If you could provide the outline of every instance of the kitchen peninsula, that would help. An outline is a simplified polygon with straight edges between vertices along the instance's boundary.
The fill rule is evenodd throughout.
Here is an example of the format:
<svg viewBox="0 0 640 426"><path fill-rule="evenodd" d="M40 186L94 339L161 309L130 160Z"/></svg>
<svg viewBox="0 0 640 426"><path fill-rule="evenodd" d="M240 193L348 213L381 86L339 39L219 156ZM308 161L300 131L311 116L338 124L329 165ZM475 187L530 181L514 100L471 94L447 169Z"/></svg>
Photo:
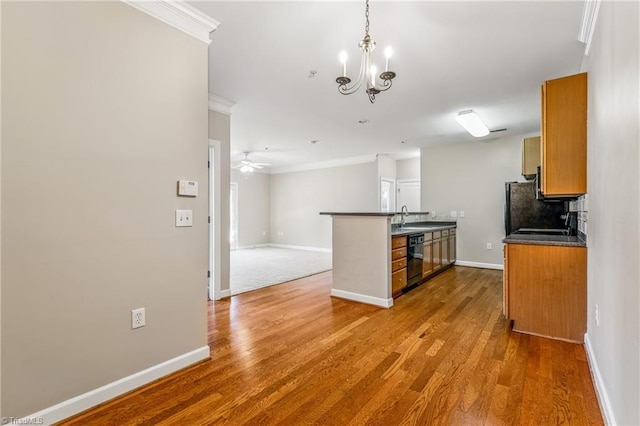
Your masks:
<svg viewBox="0 0 640 426"><path fill-rule="evenodd" d="M393 298L421 283L455 262L456 221L435 221L430 218L428 212L409 212L406 216L407 224L403 221L404 216L399 213L371 212L322 212L319 214L332 216L332 245L333 277L332 296L387 308L393 307ZM407 282L407 271L417 271L418 277L412 282Z"/></svg>

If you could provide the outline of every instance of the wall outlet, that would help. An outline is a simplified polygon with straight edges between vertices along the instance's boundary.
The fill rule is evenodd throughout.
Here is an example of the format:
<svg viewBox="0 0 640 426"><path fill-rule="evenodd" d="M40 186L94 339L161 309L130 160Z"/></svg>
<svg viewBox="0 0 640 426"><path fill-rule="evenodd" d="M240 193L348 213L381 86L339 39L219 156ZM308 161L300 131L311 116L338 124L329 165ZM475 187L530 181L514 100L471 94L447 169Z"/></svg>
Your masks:
<svg viewBox="0 0 640 426"><path fill-rule="evenodd" d="M452 218L456 218L457 216L457 211L450 211L450 215Z"/></svg>
<svg viewBox="0 0 640 426"><path fill-rule="evenodd" d="M599 327L599 307L596 303L595 308L595 318L596 326Z"/></svg>
<svg viewBox="0 0 640 426"><path fill-rule="evenodd" d="M145 308L143 307L141 308L135 309L131 311L131 328L134 329L142 327L146 325L146 321Z"/></svg>
<svg viewBox="0 0 640 426"><path fill-rule="evenodd" d="M466 217L465 216L465 212L464 211L460 211L459 217L460 216L462 218Z"/></svg>
<svg viewBox="0 0 640 426"><path fill-rule="evenodd" d="M278 236L282 236L283 235L283 231L278 231L277 234Z"/></svg>
<svg viewBox="0 0 640 426"><path fill-rule="evenodd" d="M486 244L486 248L487 250L491 250L492 248L492 243L488 242Z"/></svg>
<svg viewBox="0 0 640 426"><path fill-rule="evenodd" d="M176 210L175 219L176 222L175 227L189 227L193 226L193 214L192 210Z"/></svg>

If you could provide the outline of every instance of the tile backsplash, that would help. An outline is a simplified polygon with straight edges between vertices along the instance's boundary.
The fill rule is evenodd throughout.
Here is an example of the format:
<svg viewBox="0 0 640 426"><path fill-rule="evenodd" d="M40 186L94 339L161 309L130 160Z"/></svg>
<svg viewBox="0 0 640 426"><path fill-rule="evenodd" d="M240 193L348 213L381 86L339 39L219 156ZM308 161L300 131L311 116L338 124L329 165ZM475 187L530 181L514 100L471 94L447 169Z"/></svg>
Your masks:
<svg viewBox="0 0 640 426"><path fill-rule="evenodd" d="M573 212L577 212L577 216L578 230L586 240L588 232L588 194L580 196L577 200L569 202L569 210Z"/></svg>

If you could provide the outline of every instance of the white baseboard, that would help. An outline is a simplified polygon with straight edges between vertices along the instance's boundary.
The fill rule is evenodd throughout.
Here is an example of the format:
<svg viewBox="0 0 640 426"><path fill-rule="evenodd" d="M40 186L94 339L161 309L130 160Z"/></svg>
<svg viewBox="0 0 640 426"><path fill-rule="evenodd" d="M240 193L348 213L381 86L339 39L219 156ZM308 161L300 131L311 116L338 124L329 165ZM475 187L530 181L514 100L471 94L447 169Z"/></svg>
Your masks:
<svg viewBox="0 0 640 426"><path fill-rule="evenodd" d="M219 296L216 300L219 300L223 298L231 297L232 295L232 293L230 289L224 289L226 290L221 290Z"/></svg>
<svg viewBox="0 0 640 426"><path fill-rule="evenodd" d="M208 345L156 365L70 399L32 414L21 419L16 419L16 424L32 424L34 419L42 420L40 424L49 425L72 416L158 379L210 357L210 349Z"/></svg>
<svg viewBox="0 0 640 426"><path fill-rule="evenodd" d="M270 245L267 243L263 243L265 244L257 244L245 246L241 246L237 247L237 250L251 249L256 248L266 247Z"/></svg>
<svg viewBox="0 0 640 426"><path fill-rule="evenodd" d="M328 253L332 253L332 249L322 248L317 247L299 246L291 245L277 244L271 243L266 245L281 248L312 251Z"/></svg>
<svg viewBox="0 0 640 426"><path fill-rule="evenodd" d="M600 406L600 408L604 418L605 424L610 425L615 425L617 424L604 382L599 369L598 364L587 332L585 335L585 347L593 382L594 382L597 396Z"/></svg>
<svg viewBox="0 0 640 426"><path fill-rule="evenodd" d="M466 261L456 260L455 265L462 266L478 268L487 269L503 270L504 267L503 264L495 264L483 263Z"/></svg>
<svg viewBox="0 0 640 426"><path fill-rule="evenodd" d="M331 289L331 296L335 297L354 301L362 303L369 304L385 308L389 308L393 306L393 298L386 299L374 297L357 293L350 292L336 289Z"/></svg>

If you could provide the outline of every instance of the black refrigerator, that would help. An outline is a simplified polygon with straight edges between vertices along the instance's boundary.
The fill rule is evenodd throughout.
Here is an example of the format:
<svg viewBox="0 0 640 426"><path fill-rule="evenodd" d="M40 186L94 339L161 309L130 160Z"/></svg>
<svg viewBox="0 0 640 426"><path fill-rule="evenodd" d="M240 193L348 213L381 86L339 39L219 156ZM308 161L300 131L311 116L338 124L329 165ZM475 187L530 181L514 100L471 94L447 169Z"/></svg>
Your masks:
<svg viewBox="0 0 640 426"><path fill-rule="evenodd" d="M558 229L565 228L565 221L562 216L566 213L565 202L561 201L544 201L536 199L536 185L534 181L527 182L507 182L505 185L505 208L504 215L506 236L517 230L522 228L541 229Z"/></svg>

